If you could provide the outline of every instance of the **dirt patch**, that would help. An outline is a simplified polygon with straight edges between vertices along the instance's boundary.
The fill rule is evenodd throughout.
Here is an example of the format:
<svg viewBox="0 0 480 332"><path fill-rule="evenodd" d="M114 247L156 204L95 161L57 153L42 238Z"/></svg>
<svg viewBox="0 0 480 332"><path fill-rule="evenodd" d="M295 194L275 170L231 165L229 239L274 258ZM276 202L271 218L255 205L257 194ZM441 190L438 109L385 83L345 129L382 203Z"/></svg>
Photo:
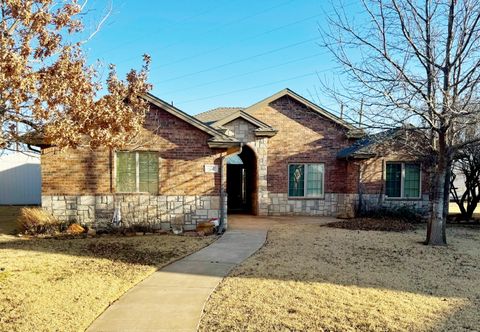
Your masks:
<svg viewBox="0 0 480 332"><path fill-rule="evenodd" d="M267 243L262 249L235 269L220 285L207 303L200 327L201 331L467 331L479 330L480 318L477 311L480 306L480 231L464 228L447 228L448 247L432 247L421 244L426 232L423 226L414 231L398 232L357 231L312 225L278 225L270 230Z"/></svg>
<svg viewBox="0 0 480 332"><path fill-rule="evenodd" d="M388 218L383 219L365 218L356 218L354 219L342 220L324 225L328 227L346 229L353 230L376 231L384 231L403 232L408 231L415 230L415 225L401 220L397 220Z"/></svg>
<svg viewBox="0 0 480 332"><path fill-rule="evenodd" d="M214 241L216 237L187 237L168 235L152 235L150 236L126 237L107 236L95 238L73 239L21 239L4 236L0 239L0 331L82 331L113 302L129 289L159 268L173 261L198 250Z"/></svg>

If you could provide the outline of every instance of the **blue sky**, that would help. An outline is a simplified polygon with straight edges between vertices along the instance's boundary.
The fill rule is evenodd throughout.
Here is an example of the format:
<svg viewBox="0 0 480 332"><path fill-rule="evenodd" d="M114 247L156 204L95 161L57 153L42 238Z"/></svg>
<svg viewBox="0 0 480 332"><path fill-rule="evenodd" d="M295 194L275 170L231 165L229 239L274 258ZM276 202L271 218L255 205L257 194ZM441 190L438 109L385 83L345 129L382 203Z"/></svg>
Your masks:
<svg viewBox="0 0 480 332"><path fill-rule="evenodd" d="M335 67L331 55L319 46L320 40L319 25L325 24L325 15L332 12L330 1L315 0L246 0L242 1L214 0L181 0L175 1L115 0L111 14L99 32L85 46L89 62L99 59L103 63L114 63L122 76L129 68L139 68L141 64L141 54L146 53L152 56L150 80L154 87L152 93L190 114L195 114L220 106L248 106L286 87L291 89L329 109L338 110L335 102L322 95L317 75L329 75ZM98 22L109 6L110 0L89 2L90 11L85 23L87 28L92 28L94 22Z"/></svg>

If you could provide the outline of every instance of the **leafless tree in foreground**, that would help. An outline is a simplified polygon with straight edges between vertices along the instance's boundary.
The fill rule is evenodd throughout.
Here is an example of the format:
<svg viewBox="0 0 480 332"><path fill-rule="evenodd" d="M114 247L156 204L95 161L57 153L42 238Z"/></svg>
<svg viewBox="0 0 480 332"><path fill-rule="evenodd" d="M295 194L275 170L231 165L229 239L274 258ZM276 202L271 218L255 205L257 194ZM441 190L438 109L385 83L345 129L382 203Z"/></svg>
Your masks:
<svg viewBox="0 0 480 332"><path fill-rule="evenodd" d="M22 131L41 131L47 140L60 147L73 147L86 143L93 147L101 145L112 147L121 146L140 130L148 103L137 96L151 89L147 81L149 58L145 55L143 68L139 71L131 70L123 81L117 77L115 68L111 65L106 85L101 85L96 68L87 65L81 46L88 37L82 39L82 24L81 20L87 0L82 5L75 0L58 1L54 0L0 0L0 149L8 148L20 140ZM106 93L102 95L101 90L105 89Z"/></svg>
<svg viewBox="0 0 480 332"><path fill-rule="evenodd" d="M480 144L478 144L465 146L456 152L452 168L452 177L450 183L450 192L454 200L457 204L460 210L460 219L467 221L471 220L474 212L477 206L480 202ZM475 125L467 128L463 139L469 140L480 133L480 121ZM459 191L455 184L455 180L457 176L461 176L464 192ZM480 114L478 116L480 120Z"/></svg>
<svg viewBox="0 0 480 332"><path fill-rule="evenodd" d="M424 137L409 146L412 151L418 151L431 161L432 177L430 215L427 230L426 244L446 245L445 229L449 195L450 173L453 157L459 150L467 146L478 144L480 136L463 138L464 129L477 119L478 108L471 106L478 100L480 84L480 0L362 0L361 13L346 12L341 5L336 5L335 15L329 18L329 28L323 31L324 45L333 54L341 69L339 82L329 87L345 105L355 111L362 100L364 125L371 128L384 129L412 124L423 133Z"/></svg>
<svg viewBox="0 0 480 332"><path fill-rule="evenodd" d="M451 192L454 200L457 204L460 210L460 219L467 221L471 220L474 212L480 201L480 149L478 146L474 147L470 146L462 150L460 155L456 159L453 168L454 172L451 181ZM455 186L455 178L459 175L462 175L465 192L459 193L457 188Z"/></svg>

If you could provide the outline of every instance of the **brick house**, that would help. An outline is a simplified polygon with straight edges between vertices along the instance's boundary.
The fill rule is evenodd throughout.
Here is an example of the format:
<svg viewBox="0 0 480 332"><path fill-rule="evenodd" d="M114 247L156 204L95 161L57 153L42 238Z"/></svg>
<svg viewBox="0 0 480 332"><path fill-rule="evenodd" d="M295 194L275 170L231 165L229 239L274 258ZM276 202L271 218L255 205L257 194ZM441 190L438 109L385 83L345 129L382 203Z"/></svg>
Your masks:
<svg viewBox="0 0 480 332"><path fill-rule="evenodd" d="M106 148L91 150L84 148L61 150L53 146L43 145L41 157L42 173L42 206L62 220L84 223L97 223L111 220L116 208L126 223L147 223L153 226L168 229L175 223L182 224L185 229L194 229L198 222L214 218L226 221L228 213L247 213L255 215L313 215L324 216L351 215L360 198L369 204L393 205L408 204L420 209L428 205L427 179L419 164L398 156L386 156L372 152L372 142L362 138L362 131L290 90L285 89L247 108L218 108L193 117L151 95L144 96L150 104L143 131L127 149L114 151Z"/></svg>

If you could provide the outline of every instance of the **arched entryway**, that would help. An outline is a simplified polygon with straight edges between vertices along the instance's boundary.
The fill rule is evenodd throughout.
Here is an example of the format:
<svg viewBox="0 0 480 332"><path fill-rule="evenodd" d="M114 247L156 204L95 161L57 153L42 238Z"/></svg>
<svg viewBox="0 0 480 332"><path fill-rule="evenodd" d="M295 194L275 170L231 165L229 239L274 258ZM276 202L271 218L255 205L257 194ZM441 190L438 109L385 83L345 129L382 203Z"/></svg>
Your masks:
<svg viewBox="0 0 480 332"><path fill-rule="evenodd" d="M257 214L258 208L257 162L257 159L254 151L249 146L243 146L242 151L239 155L232 156L227 159L227 190L228 200L227 198L228 213L234 213Z"/></svg>

